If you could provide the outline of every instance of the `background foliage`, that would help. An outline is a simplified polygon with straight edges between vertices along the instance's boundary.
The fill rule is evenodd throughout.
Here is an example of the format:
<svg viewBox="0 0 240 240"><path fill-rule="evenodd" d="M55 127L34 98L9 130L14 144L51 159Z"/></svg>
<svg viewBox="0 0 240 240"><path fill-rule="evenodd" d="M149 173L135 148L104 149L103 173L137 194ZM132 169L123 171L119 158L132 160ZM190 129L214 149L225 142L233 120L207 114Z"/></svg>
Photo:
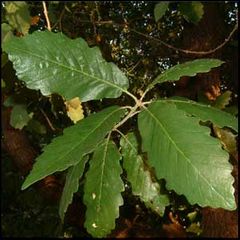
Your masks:
<svg viewBox="0 0 240 240"><path fill-rule="evenodd" d="M139 35L130 30L130 27L142 32L147 32L150 36L159 37L176 46L182 46L182 40L185 26L189 23L184 20L186 17L178 12L179 5L171 4L164 14L162 14L161 21L155 21L154 16L155 3L140 2L118 3L101 2L71 3L49 2L48 6L49 14L52 25L56 25L52 31L62 31L70 37L74 38L79 37L83 37L90 46L98 45L100 47L105 59L115 62L127 75L130 80L131 89L136 95L140 94L139 89L143 89L150 82L162 71L183 60L181 56L176 55L167 48L164 49L158 48L158 43L150 39ZM71 121L68 117L62 99L58 96L54 96L50 99L40 96L38 92L26 89L15 77L10 64L4 66L3 80L6 86L1 90L12 97L16 103L13 107L18 110L18 105L25 106L21 112L25 117L21 126L29 130L29 137L33 139L35 145L39 148L45 145L55 136L61 133L63 128L71 125ZM222 79L222 83L221 87L222 91L227 89L233 93L229 101L229 94L225 97L221 95L225 102L231 103L228 105L233 107L236 102L237 92L235 87L234 76L230 69L226 69L221 73ZM127 97L120 100L104 100L98 103L93 101L83 106L86 115L102 109L116 101L116 105L121 101L127 102L130 101ZM222 15L226 22L226 28L231 29L235 21L234 15L235 5L229 3L219 6L222 10ZM182 205L180 200L176 201L172 199L172 209L179 213L184 212L182 219L188 219L187 214L192 211L197 214L197 208L193 208L184 200ZM25 34L19 25L10 20L7 6L1 10L4 12L2 21L5 24L10 23L7 27L7 33L10 37L12 32ZM161 88L157 88L154 94L162 96L171 96L177 87L172 83L168 83ZM20 7L28 8L32 16L36 16L37 12L42 12L42 7L41 3L30 2ZM38 19L37 24L32 24L29 31L31 32L37 29L43 30L45 26L44 18L42 14ZM112 20L118 24L97 24L96 21L110 21ZM222 59L227 62L231 62L231 54L224 54ZM221 108L226 107L225 103L218 105L217 100L210 103ZM41 235L44 233L34 233L26 231L25 236ZM235 48L229 44L225 51L233 52ZM5 224L3 228L6 235L11 234ZM131 129L131 125L135 124L135 118L124 130ZM76 235L80 234L71 229L70 234ZM143 206L141 205L140 216L145 211ZM23 27L26 21L18 18ZM39 128L47 127L47 131L40 131ZM130 202L128 194L124 197L127 202ZM4 213L3 219L7 219L8 214ZM11 122L13 127L18 127L12 120ZM29 123L35 120L35 127ZM16 10L14 14L18 16L19 11ZM9 206L4 208L11 212ZM190 219L186 227L191 225ZM222 102L219 95L218 101ZM50 229L49 235L53 235ZM8 31L10 25L12 30ZM23 209L17 212L22 213ZM144 217L146 222L147 214ZM14 119L14 114L10 116ZM4 175L8 172L4 170ZM63 234L58 232L53 234ZM30 120L27 116L31 115Z"/></svg>

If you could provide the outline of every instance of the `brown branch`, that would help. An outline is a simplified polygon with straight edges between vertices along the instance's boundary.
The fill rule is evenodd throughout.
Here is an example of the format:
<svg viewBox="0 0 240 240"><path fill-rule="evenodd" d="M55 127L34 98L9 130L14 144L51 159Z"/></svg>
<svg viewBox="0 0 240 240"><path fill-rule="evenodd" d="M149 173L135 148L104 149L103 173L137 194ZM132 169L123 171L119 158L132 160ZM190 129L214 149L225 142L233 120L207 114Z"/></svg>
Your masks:
<svg viewBox="0 0 240 240"><path fill-rule="evenodd" d="M42 4L43 4L44 14L45 18L47 22L47 28L50 32L51 31L51 27L48 15L48 13L45 1L43 1Z"/></svg>
<svg viewBox="0 0 240 240"><path fill-rule="evenodd" d="M238 19L237 22L233 29L225 40L219 45L213 49L211 49L207 51L193 51L185 49L178 48L171 45L155 37L150 36L136 30L132 28L128 27L129 30L147 38L151 39L158 42L163 45L169 48L186 54L201 55L207 55L211 54L215 52L224 46L230 40L232 36L238 28ZM126 24L127 23L122 24L116 23L110 20L111 21L97 21L94 23L102 25L103 24L108 24L121 26L125 26ZM84 22L90 22L88 21L81 21Z"/></svg>
<svg viewBox="0 0 240 240"><path fill-rule="evenodd" d="M207 55L211 54L215 52L224 46L231 38L234 33L238 28L238 22L234 27L230 34L229 35L224 41L224 42L219 45L215 48L207 51L192 51L190 50L177 48L163 41L158 39L158 38L153 37L140 32L134 29L129 28L129 30L145 37L150 38L161 43L163 45L167 47L176 51L178 51L186 54Z"/></svg>
<svg viewBox="0 0 240 240"><path fill-rule="evenodd" d="M58 24L59 22L60 28L61 31L61 23L63 16L65 12L65 8L64 6L63 10L62 10L60 15L58 19L53 26L52 29L54 29Z"/></svg>
<svg viewBox="0 0 240 240"><path fill-rule="evenodd" d="M53 125L51 122L45 112L40 108L41 113L43 114L48 124L52 131L56 131L56 127L55 129Z"/></svg>

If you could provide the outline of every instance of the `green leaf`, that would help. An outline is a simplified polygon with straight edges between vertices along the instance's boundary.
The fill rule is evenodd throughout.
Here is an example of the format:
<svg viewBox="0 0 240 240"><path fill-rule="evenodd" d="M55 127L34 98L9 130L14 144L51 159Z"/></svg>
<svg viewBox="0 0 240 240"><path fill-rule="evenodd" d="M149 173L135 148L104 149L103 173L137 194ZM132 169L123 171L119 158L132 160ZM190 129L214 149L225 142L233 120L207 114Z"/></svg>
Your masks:
<svg viewBox="0 0 240 240"><path fill-rule="evenodd" d="M16 103L13 96L9 96L4 102L3 105L6 107L12 107L18 104Z"/></svg>
<svg viewBox="0 0 240 240"><path fill-rule="evenodd" d="M159 184L155 181L153 181L149 169L144 162L142 158L138 153L138 147L137 140L133 132L121 137L120 144L122 148L123 162L123 166L127 173L127 178L131 185L133 194L139 196L141 200L145 203L146 206L150 208L154 211L161 216L164 214L165 207L169 204L169 200L167 195L160 194L160 188Z"/></svg>
<svg viewBox="0 0 240 240"><path fill-rule="evenodd" d="M160 19L161 19L163 15L164 15L168 8L169 2L161 2L157 4L156 3L154 10L154 17L156 22Z"/></svg>
<svg viewBox="0 0 240 240"><path fill-rule="evenodd" d="M34 131L36 133L43 135L47 133L46 127L37 120L33 119L32 119L28 122L27 127L28 131L32 131L30 132Z"/></svg>
<svg viewBox="0 0 240 240"><path fill-rule="evenodd" d="M28 4L25 2L19 1L8 1L10 2L6 2L6 7L5 5L6 13L6 18L9 23L12 27L13 28L20 32L24 34L24 35L27 34L30 27L30 21L31 19L30 14L28 8Z"/></svg>
<svg viewBox="0 0 240 240"><path fill-rule="evenodd" d="M77 192L79 185L79 179L81 178L84 171L85 165L88 159L88 157L83 157L83 160L81 161L77 164L76 165L69 168L67 173L65 185L63 191L60 202L59 213L60 217L62 221L64 220L64 216L66 212L69 205L72 201L74 193Z"/></svg>
<svg viewBox="0 0 240 240"><path fill-rule="evenodd" d="M27 87L31 89L40 89L43 95L49 95L53 93L57 93L61 95L67 100L77 97L79 97L81 102L84 102L95 99L108 98L118 98L128 88L129 84L128 80L121 70L115 64L106 62L103 58L98 47L90 48L84 40L80 38L73 40L61 33L54 33L46 31L47 32L36 32L21 38L15 38L3 44L3 48L9 55L9 60L13 62L18 78L26 83Z"/></svg>
<svg viewBox="0 0 240 240"><path fill-rule="evenodd" d="M189 22L196 24L200 21L203 16L204 12L204 7L202 3L197 1L195 2L191 2L179 3L178 10L182 13L184 18Z"/></svg>
<svg viewBox="0 0 240 240"><path fill-rule="evenodd" d="M158 179L166 179L166 187L175 191L179 194L184 194L191 204L198 204L202 207L209 206L215 208L224 208L233 211L236 207L233 184L234 179L231 173L233 167L228 161L228 154L221 147L220 141L216 138L210 137L210 128L199 125L200 118L187 116L185 112L177 108L176 105L169 103L167 104L159 101L149 104L151 105L139 114L138 124L142 138L143 150L147 152L150 165L154 167Z"/></svg>
<svg viewBox="0 0 240 240"><path fill-rule="evenodd" d="M217 125L220 127L230 127L236 131L238 131L238 122L236 117L224 111L222 111L209 105L207 105L193 101L187 99L182 97L176 97L172 99L162 100L164 101L175 104L179 109L183 110L189 114L190 114L199 118L203 121L208 121L208 120Z"/></svg>
<svg viewBox="0 0 240 240"><path fill-rule="evenodd" d="M1 35L2 33L1 37L2 43L7 41L13 37L14 36L12 31L12 27L8 24L6 23L2 23L1 26Z"/></svg>
<svg viewBox="0 0 240 240"><path fill-rule="evenodd" d="M17 129L21 129L28 124L28 123L31 118L28 113L25 105L22 105L18 104L13 107L10 118L10 125L15 128Z"/></svg>
<svg viewBox="0 0 240 240"><path fill-rule="evenodd" d="M151 85L152 88L155 84L164 82L169 81L178 81L181 77L186 76L194 76L198 73L202 73L209 72L212 68L220 66L224 62L217 59L199 59L191 61L190 61L180 64L174 66L164 72L155 78Z"/></svg>
<svg viewBox="0 0 240 240"><path fill-rule="evenodd" d="M86 214L86 220L84 225L89 233L94 237L105 237L111 230L115 228L115 220L119 215L119 206L123 205L123 201L121 193L124 189L124 186L122 181L120 175L122 171L119 160L122 158L115 144L107 139L95 150L93 157L90 162L90 168L86 175L86 182L84 188L84 202L87 207Z"/></svg>
<svg viewBox="0 0 240 240"><path fill-rule="evenodd" d="M225 92L219 96L217 98L213 104L212 106L220 109L224 109L229 103L231 99L231 96L232 92L228 90L228 91Z"/></svg>
<svg viewBox="0 0 240 240"><path fill-rule="evenodd" d="M64 129L63 135L55 138L52 142L43 149L44 152L37 158L32 170L26 179L22 186L22 190L26 189L28 186L57 171L62 171L66 169L71 166L75 165L81 161L83 155L87 154L94 150L104 137L121 118L125 112L125 110L115 106L113 106L103 110L84 119L73 126Z"/></svg>

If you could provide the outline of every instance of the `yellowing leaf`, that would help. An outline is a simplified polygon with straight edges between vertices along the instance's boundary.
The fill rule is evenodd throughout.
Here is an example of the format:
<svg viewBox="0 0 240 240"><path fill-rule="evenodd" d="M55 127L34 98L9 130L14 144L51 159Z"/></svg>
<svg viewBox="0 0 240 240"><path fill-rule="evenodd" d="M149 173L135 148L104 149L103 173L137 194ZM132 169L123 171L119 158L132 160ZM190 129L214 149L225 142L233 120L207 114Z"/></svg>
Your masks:
<svg viewBox="0 0 240 240"><path fill-rule="evenodd" d="M70 119L75 123L84 118L84 116L82 107L81 102L79 98L80 97L76 97L70 100L65 102L65 103L67 110L67 114Z"/></svg>

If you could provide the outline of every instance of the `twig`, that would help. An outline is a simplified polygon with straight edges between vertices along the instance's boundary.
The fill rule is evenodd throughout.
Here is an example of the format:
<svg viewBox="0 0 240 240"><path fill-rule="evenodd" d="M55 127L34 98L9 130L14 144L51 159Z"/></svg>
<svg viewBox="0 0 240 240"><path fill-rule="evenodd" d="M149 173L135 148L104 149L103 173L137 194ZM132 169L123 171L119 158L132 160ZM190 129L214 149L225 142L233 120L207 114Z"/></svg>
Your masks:
<svg viewBox="0 0 240 240"><path fill-rule="evenodd" d="M129 30L145 37L150 38L161 43L163 45L167 47L176 51L178 51L186 54L207 55L211 54L215 52L224 46L231 38L234 33L238 28L238 23L237 23L229 35L224 41L224 42L219 45L215 48L207 51L193 51L185 49L177 48L159 39L145 34L138 31L134 29L129 28Z"/></svg>
<svg viewBox="0 0 240 240"><path fill-rule="evenodd" d="M45 112L40 108L41 113L43 114L48 124L52 131L56 131L56 130L49 119Z"/></svg>
<svg viewBox="0 0 240 240"><path fill-rule="evenodd" d="M42 1L44 12L45 18L47 22L47 28L50 32L51 31L51 27L48 15L48 13L45 1Z"/></svg>
<svg viewBox="0 0 240 240"><path fill-rule="evenodd" d="M119 122L119 123L114 126L113 130L117 129L119 127L124 123L130 118L134 115L135 115L135 113L138 107L137 103L133 108L132 106L132 109L127 115L124 119L123 117L123 120Z"/></svg>
<svg viewBox="0 0 240 240"><path fill-rule="evenodd" d="M54 25L53 25L52 29L54 29L57 25L59 22L60 28L61 31L61 21L63 16L65 12L65 7L64 7L58 19Z"/></svg>
<svg viewBox="0 0 240 240"><path fill-rule="evenodd" d="M233 29L225 40L219 45L213 49L211 49L207 51L195 51L184 49L178 48L171 45L155 37L147 35L132 28L128 27L129 30L147 38L151 39L158 42L163 45L169 48L186 54L201 55L207 55L211 54L215 52L224 46L231 38L234 33L238 28L238 19L237 22L234 27ZM127 23L122 24L116 23L110 20L111 21L96 21L95 23L100 25L107 24L122 26L125 26L126 24ZM84 22L90 22L88 21L81 21Z"/></svg>

